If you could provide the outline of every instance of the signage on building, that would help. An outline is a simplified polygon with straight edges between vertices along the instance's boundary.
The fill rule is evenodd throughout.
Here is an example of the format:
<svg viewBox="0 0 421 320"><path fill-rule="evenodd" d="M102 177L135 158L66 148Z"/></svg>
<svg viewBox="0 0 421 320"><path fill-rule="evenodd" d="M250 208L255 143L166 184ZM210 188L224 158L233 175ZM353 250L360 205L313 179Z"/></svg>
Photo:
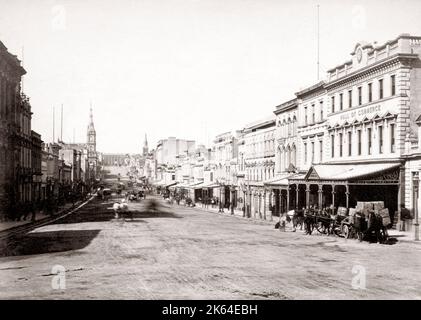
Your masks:
<svg viewBox="0 0 421 320"><path fill-rule="evenodd" d="M382 105L378 104L379 105L370 106L356 110L344 113L340 116L340 120L345 120L349 121L350 120L354 120L358 117L380 112L382 111Z"/></svg>
<svg viewBox="0 0 421 320"><path fill-rule="evenodd" d="M380 103L374 104L368 106L356 108L350 110L332 114L329 115L329 123L332 125L340 124L346 122L351 123L356 120L357 121L361 121L365 118L372 119L376 114L382 116L388 112L395 115L398 111L399 106L395 99L389 99Z"/></svg>

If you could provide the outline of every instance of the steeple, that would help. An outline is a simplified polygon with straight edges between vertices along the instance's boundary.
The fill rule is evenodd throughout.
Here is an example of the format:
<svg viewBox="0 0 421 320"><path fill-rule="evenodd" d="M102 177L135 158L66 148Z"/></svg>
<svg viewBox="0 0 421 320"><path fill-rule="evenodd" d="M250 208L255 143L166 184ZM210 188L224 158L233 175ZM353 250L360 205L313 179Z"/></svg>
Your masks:
<svg viewBox="0 0 421 320"><path fill-rule="evenodd" d="M87 132L87 139L88 153L88 157L94 158L95 156L96 158L96 132L94 127L93 116L92 105L91 103L90 110L90 119Z"/></svg>
<svg viewBox="0 0 421 320"><path fill-rule="evenodd" d="M145 132L145 137L143 149L143 156L147 156L148 152L148 147L147 136Z"/></svg>
<svg viewBox="0 0 421 320"><path fill-rule="evenodd" d="M91 103L90 110L90 121L88 127L88 134L91 131L95 131L93 119L93 116L92 105Z"/></svg>

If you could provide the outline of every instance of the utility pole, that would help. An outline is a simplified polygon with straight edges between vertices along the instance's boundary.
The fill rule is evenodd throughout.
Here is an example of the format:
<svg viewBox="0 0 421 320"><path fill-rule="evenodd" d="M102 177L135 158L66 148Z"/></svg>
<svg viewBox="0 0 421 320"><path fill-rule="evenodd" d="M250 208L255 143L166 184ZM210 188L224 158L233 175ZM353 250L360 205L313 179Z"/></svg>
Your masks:
<svg viewBox="0 0 421 320"><path fill-rule="evenodd" d="M61 127L60 140L63 141L63 103L61 106Z"/></svg>
<svg viewBox="0 0 421 320"><path fill-rule="evenodd" d="M320 27L319 10L319 3L317 6L317 81L319 81L320 77L319 75L320 71Z"/></svg>
<svg viewBox="0 0 421 320"><path fill-rule="evenodd" d="M55 108L53 105L53 144L55 141Z"/></svg>

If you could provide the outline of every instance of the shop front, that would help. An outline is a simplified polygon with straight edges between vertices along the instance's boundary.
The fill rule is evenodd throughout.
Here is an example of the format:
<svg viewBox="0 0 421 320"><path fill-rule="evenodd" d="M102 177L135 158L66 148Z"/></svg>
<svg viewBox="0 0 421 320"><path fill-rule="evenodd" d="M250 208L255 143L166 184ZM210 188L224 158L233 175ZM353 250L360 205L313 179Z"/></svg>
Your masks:
<svg viewBox="0 0 421 320"><path fill-rule="evenodd" d="M384 207L389 209L392 221L395 215L395 212L399 211L402 197L401 182L400 184L402 165L400 162L377 163L341 164L329 164L315 165L310 168L305 176L301 178L293 178L288 180L290 189L296 191L296 199L293 205L295 209L310 208L321 210L327 208L331 208L337 211L340 207L348 209L356 207L357 202L373 202L380 201L384 203Z"/></svg>

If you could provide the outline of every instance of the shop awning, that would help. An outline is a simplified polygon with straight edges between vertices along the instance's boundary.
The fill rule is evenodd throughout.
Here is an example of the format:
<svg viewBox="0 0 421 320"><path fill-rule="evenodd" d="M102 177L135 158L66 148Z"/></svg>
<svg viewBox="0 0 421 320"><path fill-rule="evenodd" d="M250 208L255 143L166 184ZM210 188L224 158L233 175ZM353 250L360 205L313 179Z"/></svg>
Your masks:
<svg viewBox="0 0 421 320"><path fill-rule="evenodd" d="M189 185L185 183L180 183L182 184L179 184L175 187L180 188L188 188L189 186Z"/></svg>
<svg viewBox="0 0 421 320"><path fill-rule="evenodd" d="M392 163L388 162L388 163L382 162L384 163L371 163L349 164L327 164L313 165L304 176L300 177L291 177L290 180L326 180L345 181L361 179L366 177L380 174L397 168L401 166L401 164L396 162Z"/></svg>
<svg viewBox="0 0 421 320"><path fill-rule="evenodd" d="M201 185L204 183L202 182L196 182L191 184L190 184L185 188L188 189L196 189L196 187Z"/></svg>
<svg viewBox="0 0 421 320"><path fill-rule="evenodd" d="M246 183L249 184L247 185L254 187L263 187L264 185L262 181L251 181Z"/></svg>
<svg viewBox="0 0 421 320"><path fill-rule="evenodd" d="M284 174L278 175L275 177L264 181L263 184L266 186L272 186L276 187L281 186L288 186L288 178L292 176L295 176L295 174L290 173L286 173Z"/></svg>
<svg viewBox="0 0 421 320"><path fill-rule="evenodd" d="M176 182L172 182L167 184L166 183L165 188L170 188L168 187L174 186L178 183Z"/></svg>
<svg viewBox="0 0 421 320"><path fill-rule="evenodd" d="M222 187L216 183L212 182L210 183L204 184L200 187L203 188L217 188Z"/></svg>
<svg viewBox="0 0 421 320"><path fill-rule="evenodd" d="M157 181L152 182L153 185L158 186L162 186L163 185L163 181L161 180Z"/></svg>
<svg viewBox="0 0 421 320"><path fill-rule="evenodd" d="M179 186L175 184L174 186L174 184L168 187L169 190L175 190L177 186L178 187Z"/></svg>

